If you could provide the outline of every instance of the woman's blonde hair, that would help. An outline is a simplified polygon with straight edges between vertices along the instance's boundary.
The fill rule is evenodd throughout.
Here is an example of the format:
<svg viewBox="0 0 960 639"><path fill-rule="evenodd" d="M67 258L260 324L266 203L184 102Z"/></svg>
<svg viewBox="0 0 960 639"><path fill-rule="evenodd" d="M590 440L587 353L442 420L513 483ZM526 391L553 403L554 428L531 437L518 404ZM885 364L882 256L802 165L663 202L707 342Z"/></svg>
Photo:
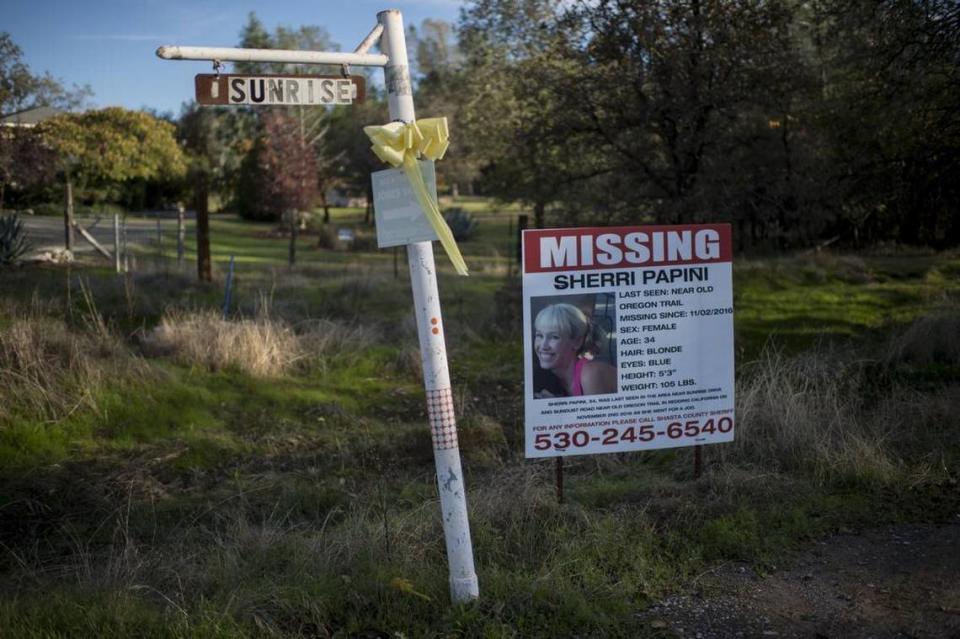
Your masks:
<svg viewBox="0 0 960 639"><path fill-rule="evenodd" d="M598 340L597 330L587 316L576 306L565 303L559 303L546 306L537 314L534 323L535 330L542 330L546 328L556 328L563 336L576 341L582 341L578 353L584 353L590 351Z"/></svg>

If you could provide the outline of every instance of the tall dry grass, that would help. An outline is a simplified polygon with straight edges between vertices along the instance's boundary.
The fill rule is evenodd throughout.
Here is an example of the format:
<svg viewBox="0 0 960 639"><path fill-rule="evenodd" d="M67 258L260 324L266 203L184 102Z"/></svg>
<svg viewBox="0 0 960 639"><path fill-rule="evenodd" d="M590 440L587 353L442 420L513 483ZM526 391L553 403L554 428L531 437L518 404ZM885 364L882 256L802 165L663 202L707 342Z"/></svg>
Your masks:
<svg viewBox="0 0 960 639"><path fill-rule="evenodd" d="M944 383L920 389L903 376L901 368L933 365L960 368L960 315L956 308L946 308L919 319L865 355L851 348L819 346L797 356L788 357L774 348L767 348L758 360L742 367L737 383L738 438L731 446L719 448L721 459L769 470L810 472L823 479L847 479L859 481L890 481L911 474L943 471L943 461L936 456L960 435L960 420L955 411L960 395L960 388L947 377Z"/></svg>
<svg viewBox="0 0 960 639"><path fill-rule="evenodd" d="M189 312L173 311L165 315L147 340L149 351L155 354L168 354L178 362L188 365L199 365L214 370L237 368L253 375L276 376L286 371L303 356L298 341L290 327L266 317L227 321L214 311Z"/></svg>
<svg viewBox="0 0 960 639"><path fill-rule="evenodd" d="M0 333L0 417L9 418L15 410L41 421L58 421L81 407L96 410L98 392L108 378L131 379L144 376L148 368L142 360L132 355L119 338L113 335L98 321L98 330L78 330L70 328L62 321L36 315L23 315L12 318Z"/></svg>
<svg viewBox="0 0 960 639"><path fill-rule="evenodd" d="M821 347L801 356L789 358L774 349L767 349L738 381L737 390L738 433L735 443L723 451L733 459L780 471L812 471L820 475L829 475L838 471L864 467L881 477L888 479L895 466L886 448L891 426L890 415L874 415L864 406L862 398L865 384L864 370L841 355Z"/></svg>
<svg viewBox="0 0 960 639"><path fill-rule="evenodd" d="M360 352L378 342L382 337L380 329L373 325L327 319L314 319L300 322L295 325L296 334L308 361L320 358L331 358Z"/></svg>
<svg viewBox="0 0 960 639"><path fill-rule="evenodd" d="M919 318L889 342L886 353L886 363L893 365L900 363L927 365L932 364L950 364L957 365L960 361L960 306L945 306L926 316Z"/></svg>
<svg viewBox="0 0 960 639"><path fill-rule="evenodd" d="M203 366L213 370L234 368L256 376L278 376L295 370L314 367L326 368L329 359L352 352L360 352L378 340L378 332L374 327L322 319L305 321L293 326L264 312L255 317L225 320L215 311L186 312L182 311L171 311L164 315L156 329L143 341L146 352L155 355L167 355L182 364Z"/></svg>

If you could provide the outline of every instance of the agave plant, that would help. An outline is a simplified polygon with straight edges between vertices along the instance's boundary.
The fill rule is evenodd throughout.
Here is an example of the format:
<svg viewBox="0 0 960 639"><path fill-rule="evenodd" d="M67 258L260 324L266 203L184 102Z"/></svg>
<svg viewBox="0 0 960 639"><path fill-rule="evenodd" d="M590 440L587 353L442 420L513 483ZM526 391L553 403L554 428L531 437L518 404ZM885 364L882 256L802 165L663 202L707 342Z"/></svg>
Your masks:
<svg viewBox="0 0 960 639"><path fill-rule="evenodd" d="M444 212L444 218L457 241L465 241L470 239L478 226L478 221L468 212L461 208L457 207L448 209Z"/></svg>
<svg viewBox="0 0 960 639"><path fill-rule="evenodd" d="M15 263L30 249L30 245L26 238L26 234L23 223L17 214L5 216L0 216L0 267L10 266Z"/></svg>

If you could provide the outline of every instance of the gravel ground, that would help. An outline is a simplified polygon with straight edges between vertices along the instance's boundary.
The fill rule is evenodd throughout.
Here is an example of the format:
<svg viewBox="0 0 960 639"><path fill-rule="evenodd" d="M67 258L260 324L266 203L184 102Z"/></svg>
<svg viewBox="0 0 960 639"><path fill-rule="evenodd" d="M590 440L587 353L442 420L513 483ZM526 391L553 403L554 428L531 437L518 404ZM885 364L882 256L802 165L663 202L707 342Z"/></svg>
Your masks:
<svg viewBox="0 0 960 639"><path fill-rule="evenodd" d="M960 514L950 526L902 525L852 534L839 534L816 543L813 548L788 559L790 567L762 576L747 564L726 564L709 571L700 580L695 593L669 597L640 614L642 620L665 637L716 638L828 638L832 639L939 638L960 638Z"/></svg>

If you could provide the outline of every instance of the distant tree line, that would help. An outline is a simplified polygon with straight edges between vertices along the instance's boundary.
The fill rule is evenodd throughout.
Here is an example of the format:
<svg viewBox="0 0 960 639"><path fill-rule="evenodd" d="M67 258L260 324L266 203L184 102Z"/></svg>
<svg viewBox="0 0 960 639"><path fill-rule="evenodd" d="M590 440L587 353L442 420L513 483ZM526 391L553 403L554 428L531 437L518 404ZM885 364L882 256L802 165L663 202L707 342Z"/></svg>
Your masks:
<svg viewBox="0 0 960 639"><path fill-rule="evenodd" d="M437 165L440 188L449 194L484 194L531 207L536 225L731 222L741 250L774 250L829 244L855 246L894 242L940 247L960 245L960 7L953 0L552 0L472 0L456 25L430 19L408 31L418 115L450 117L453 142L446 158ZM329 220L330 192L370 196L369 172L383 167L370 151L362 126L387 121L385 97L371 78L366 103L347 107L225 108L187 106L174 122L180 148L185 152L185 178L171 179L173 173L116 181L88 179L102 197L133 201L215 194L225 207L252 219L277 220L288 211L322 209ZM75 106L84 91L65 92L54 79L25 71L14 44L4 35L0 40L6 61L0 67L0 111L5 113L31 102ZM338 50L322 27L276 28L271 34L252 12L240 33L238 47ZM31 192L22 167L45 165L40 151L27 164L8 161L25 150L6 141L0 152L0 199L13 183L17 198ZM237 64L237 72L340 73L340 68ZM165 187L149 186L163 175Z"/></svg>
<svg viewBox="0 0 960 639"><path fill-rule="evenodd" d="M559 3L544 0L476 0L465 11L459 26L464 122L476 144L483 189L509 199L521 198L535 208L539 222L602 223L730 221L743 248L787 248L837 240L849 245L893 241L944 247L960 244L960 3L944 0L781 0L596 0Z"/></svg>

